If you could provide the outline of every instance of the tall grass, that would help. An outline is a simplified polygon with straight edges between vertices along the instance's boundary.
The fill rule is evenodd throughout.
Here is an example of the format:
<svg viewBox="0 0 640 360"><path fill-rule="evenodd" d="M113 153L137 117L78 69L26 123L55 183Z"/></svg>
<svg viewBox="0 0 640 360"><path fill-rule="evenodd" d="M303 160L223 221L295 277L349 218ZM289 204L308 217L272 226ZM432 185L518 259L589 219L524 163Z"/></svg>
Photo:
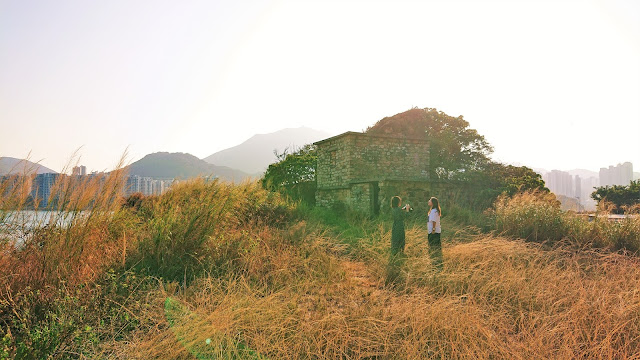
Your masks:
<svg viewBox="0 0 640 360"><path fill-rule="evenodd" d="M251 260L243 255L251 252L264 225L275 227L282 226L294 215L293 207L276 195L268 192L255 183L249 182L236 186L215 181L209 183L199 180L181 183L163 196L122 198L126 175L120 168L103 177L59 177L53 187L46 209L50 216L33 228L21 214L33 206L28 200L33 175L17 175L0 183L0 294L0 327L6 356L21 358L35 358L80 356L92 342L120 336L123 329L135 327L140 321L129 308L139 308L138 289L146 289L154 277L162 282L180 280L182 285L205 273L219 275L236 272L252 272ZM134 288L126 288L129 282L135 283Z"/></svg>
<svg viewBox="0 0 640 360"><path fill-rule="evenodd" d="M390 219L368 219L348 213L336 214L322 210L302 210L251 182L235 185L197 180L180 184L162 196L121 198L114 192L122 183L122 173L114 172L111 180L60 187L56 208L74 220L54 222L27 237L21 247L4 237L0 260L0 358L183 359L243 358L262 359L491 359L640 358L640 260L636 257L566 246L565 238L599 234L599 240L620 243L611 235L633 233L635 228L605 223L576 225L550 201L521 197L498 204L493 215L504 233L540 242L555 240L555 247L468 231L447 216L443 217L444 268L439 271L431 264L424 219L408 220L406 258L392 266L402 275L388 282ZM2 210L9 212L21 203L22 189L6 186L1 193ZM550 237L555 230L562 231L562 237ZM519 222L528 230L519 233Z"/></svg>
<svg viewBox="0 0 640 360"><path fill-rule="evenodd" d="M150 274L162 277L167 280L189 280L205 271L217 273L228 271L231 262L238 258L238 252L246 251L252 247L244 228L267 224L278 226L287 221L292 215L292 208L276 194L267 192L254 182L247 182L240 185L234 185L217 181L206 183L202 180L195 180L178 185L165 195L143 204L142 209L146 230L138 246L138 252L135 258L136 266L145 269Z"/></svg>
<svg viewBox="0 0 640 360"><path fill-rule="evenodd" d="M610 212L605 203L601 205L594 220L568 212L562 211L553 194L530 191L510 197L502 196L496 201L493 214L497 231L506 235L537 242L546 242L555 243L562 240L584 248L596 247L614 251L625 251L634 254L640 254L640 216L630 216L618 221L610 221L606 217ZM637 210L633 208L628 208L628 214L633 214Z"/></svg>
<svg viewBox="0 0 640 360"><path fill-rule="evenodd" d="M77 323L86 312L95 293L95 285L112 265L126 256L126 247L122 246L122 234L116 230L127 220L119 215L119 197L124 185L124 172L119 168L106 177L59 177L53 187L45 208L39 208L37 196L31 205L28 200L34 175L26 174L15 175L0 183L0 245L0 325L5 333L3 340L6 354L20 358L43 358L53 353L66 351L76 340ZM34 227L31 219L22 218L23 210L29 210L32 206L37 210L48 210L50 215Z"/></svg>
<svg viewBox="0 0 640 360"><path fill-rule="evenodd" d="M153 306L145 315L158 325L171 321L171 326L152 326L135 331L128 343L109 343L110 356L121 358L166 358L168 353L175 359L252 358L291 359L308 358L331 359L514 359L564 359L569 358L614 359L637 358L640 354L640 263L637 258L614 254L583 252L562 248L543 250L540 245L486 236L471 242L448 242L444 249L444 270L435 273L429 259L425 228L411 225L407 232L407 255L402 286L385 286L384 271L388 257L376 250L387 247L389 231L381 231L379 239L361 239L373 247L374 254L365 261L352 261L325 249L332 242L300 224L298 230L277 230L269 241L258 245L263 252L280 243L285 261L277 261L269 267L271 273L281 274L284 280L275 287L257 277L234 274L225 278L201 277L185 291L176 291L175 285L161 288L151 296ZM287 245L291 236L302 237L294 249ZM166 301L169 297L177 306L167 315Z"/></svg>

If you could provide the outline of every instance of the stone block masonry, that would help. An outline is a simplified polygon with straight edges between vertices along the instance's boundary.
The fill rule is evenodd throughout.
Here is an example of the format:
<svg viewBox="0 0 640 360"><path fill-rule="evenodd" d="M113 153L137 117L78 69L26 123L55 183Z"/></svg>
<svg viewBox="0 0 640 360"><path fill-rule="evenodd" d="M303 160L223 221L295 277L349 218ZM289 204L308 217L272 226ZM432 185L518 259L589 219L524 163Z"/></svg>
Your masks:
<svg viewBox="0 0 640 360"><path fill-rule="evenodd" d="M411 202L420 208L425 206L430 191L429 174L429 142L425 139L377 135L353 132L349 132L317 142L318 152L316 205L321 206L332 206L339 202L357 211L370 214L377 214L381 209L384 211L389 208L390 198L395 195L403 196L403 202Z"/></svg>

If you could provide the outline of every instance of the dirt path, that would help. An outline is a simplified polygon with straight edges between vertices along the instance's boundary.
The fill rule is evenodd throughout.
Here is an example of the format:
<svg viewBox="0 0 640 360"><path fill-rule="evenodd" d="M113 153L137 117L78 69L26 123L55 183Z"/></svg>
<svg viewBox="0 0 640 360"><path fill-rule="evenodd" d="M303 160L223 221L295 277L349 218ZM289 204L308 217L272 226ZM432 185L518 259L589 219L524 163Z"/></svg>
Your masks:
<svg viewBox="0 0 640 360"><path fill-rule="evenodd" d="M378 288L380 283L380 279L379 279L371 273L364 262L348 260L342 260L342 266L345 272L346 278L356 286L363 288Z"/></svg>

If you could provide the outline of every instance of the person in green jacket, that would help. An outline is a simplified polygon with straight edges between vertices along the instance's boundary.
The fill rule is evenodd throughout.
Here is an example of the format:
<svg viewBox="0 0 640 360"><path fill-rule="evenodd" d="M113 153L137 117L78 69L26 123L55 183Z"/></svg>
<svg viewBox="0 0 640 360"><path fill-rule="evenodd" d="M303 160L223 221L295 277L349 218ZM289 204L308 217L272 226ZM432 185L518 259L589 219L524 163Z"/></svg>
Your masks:
<svg viewBox="0 0 640 360"><path fill-rule="evenodd" d="M392 233L391 240L391 251L392 255L396 255L400 252L404 252L405 244L405 235L404 220L406 213L410 210L410 206L407 203L404 207L400 208L400 205L402 201L399 196L394 196L391 200L392 213L393 219Z"/></svg>

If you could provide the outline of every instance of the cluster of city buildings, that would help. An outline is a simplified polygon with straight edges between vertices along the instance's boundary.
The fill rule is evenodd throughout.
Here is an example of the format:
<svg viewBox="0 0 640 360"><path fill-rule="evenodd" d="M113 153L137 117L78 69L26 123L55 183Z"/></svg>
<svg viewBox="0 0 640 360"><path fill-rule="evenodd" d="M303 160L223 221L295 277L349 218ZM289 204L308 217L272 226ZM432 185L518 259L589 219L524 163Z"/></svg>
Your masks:
<svg viewBox="0 0 640 360"><path fill-rule="evenodd" d="M176 180L172 179L156 179L149 177L143 177L135 175L127 176L124 192L126 196L136 193L141 193L144 195L160 195L166 192Z"/></svg>
<svg viewBox="0 0 640 360"><path fill-rule="evenodd" d="M595 176L582 177L578 175L573 175L566 171L554 170L543 175L546 186L555 194L573 200L576 205L574 209L579 211L584 210L590 211L595 209L596 203L590 196L596 188L601 186L624 185L628 185L634 179L633 166L629 161L624 163L600 169L597 177Z"/></svg>
<svg viewBox="0 0 640 360"><path fill-rule="evenodd" d="M54 173L44 173L29 177L16 177L6 176L1 179L3 181L12 181L17 184L27 182L26 187L31 189L30 192L31 198L38 202L40 206L46 206L50 198L55 185L58 182L69 175ZM175 179L156 179L149 177L143 177L135 175L130 175L126 177L125 184L122 190L122 196L128 196L135 193L140 193L144 195L160 195L169 190ZM79 184L86 180L90 180L97 178L101 181L106 180L108 174L101 172L94 172L87 174L86 166L77 166L72 169L72 176Z"/></svg>
<svg viewBox="0 0 640 360"><path fill-rule="evenodd" d="M147 196L150 195L160 195L168 191L175 180L173 179L158 179L150 177L144 177L136 175L130 175L126 177L126 182L122 193L126 196L136 193L140 193ZM77 166L72 169L72 176L105 176L105 173L92 173L87 175L86 170L86 166Z"/></svg>
<svg viewBox="0 0 640 360"><path fill-rule="evenodd" d="M614 166L610 166L607 168L600 168L599 172L599 176L600 186L624 185L628 185L633 179L633 166L631 162L627 162Z"/></svg>

